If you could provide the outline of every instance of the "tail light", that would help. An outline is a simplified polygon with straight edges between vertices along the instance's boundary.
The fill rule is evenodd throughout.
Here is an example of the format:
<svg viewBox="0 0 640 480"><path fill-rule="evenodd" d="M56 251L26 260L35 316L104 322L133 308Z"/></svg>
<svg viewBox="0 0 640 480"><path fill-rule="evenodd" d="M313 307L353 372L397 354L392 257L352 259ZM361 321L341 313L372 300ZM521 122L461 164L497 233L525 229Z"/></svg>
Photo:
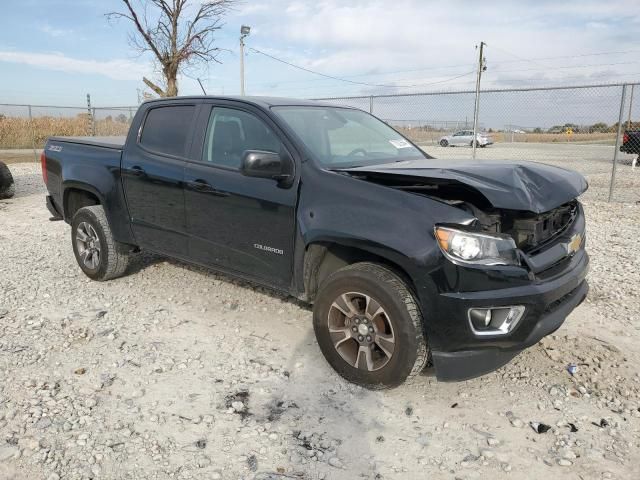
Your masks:
<svg viewBox="0 0 640 480"><path fill-rule="evenodd" d="M630 138L629 134L625 132L623 136L623 143L627 143L628 142Z"/></svg>
<svg viewBox="0 0 640 480"><path fill-rule="evenodd" d="M45 186L48 184L48 175L46 165L46 155L44 150L43 150L40 157L42 171L42 175Z"/></svg>

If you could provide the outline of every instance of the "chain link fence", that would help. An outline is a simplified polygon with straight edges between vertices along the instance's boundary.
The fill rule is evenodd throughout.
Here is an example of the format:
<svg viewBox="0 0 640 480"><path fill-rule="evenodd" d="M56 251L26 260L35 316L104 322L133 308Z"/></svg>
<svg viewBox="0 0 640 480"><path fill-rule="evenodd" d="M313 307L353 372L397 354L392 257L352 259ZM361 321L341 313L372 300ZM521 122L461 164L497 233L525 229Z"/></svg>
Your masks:
<svg viewBox="0 0 640 480"><path fill-rule="evenodd" d="M138 106L97 108L33 105L0 104L0 161L7 163L30 161L38 161L39 153L44 146L47 138L51 136L123 136L127 134L133 116Z"/></svg>
<svg viewBox="0 0 640 480"><path fill-rule="evenodd" d="M631 164L636 155L619 152L624 130L640 130L640 83L541 88L497 89L480 91L479 129L492 143L476 149L476 161L528 161L541 162L579 171L588 178L590 185L587 198L602 200L610 199L633 203L640 201L640 167L632 169ZM471 146L475 98L475 91L456 91L412 94L322 98L326 102L355 107L372 113L397 129L434 157L456 161L473 159ZM7 162L37 160L39 152L48 137L56 135L71 136L125 136L138 106L94 108L0 104L0 160Z"/></svg>
<svg viewBox="0 0 640 480"><path fill-rule="evenodd" d="M600 200L612 199L632 203L640 201L640 167L632 170L632 162L638 155L619 152L625 130L640 130L640 84L598 85L546 88L497 89L480 91L479 130L491 143L476 149L476 161L528 161L541 162L579 171L588 178L591 187L585 197ZM417 94L322 98L317 100L364 109L372 113L398 130L434 157L455 161L472 160L473 121L475 101L475 91L455 91Z"/></svg>

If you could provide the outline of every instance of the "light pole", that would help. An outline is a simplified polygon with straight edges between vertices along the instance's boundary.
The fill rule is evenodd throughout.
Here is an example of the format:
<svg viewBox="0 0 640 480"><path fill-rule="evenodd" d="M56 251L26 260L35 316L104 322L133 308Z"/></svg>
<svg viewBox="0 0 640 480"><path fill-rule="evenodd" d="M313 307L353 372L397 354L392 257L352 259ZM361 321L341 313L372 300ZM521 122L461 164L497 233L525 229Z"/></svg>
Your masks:
<svg viewBox="0 0 640 480"><path fill-rule="evenodd" d="M245 94L244 68L244 38L250 34L250 27L242 24L240 31L241 34L240 39L240 92L243 97Z"/></svg>

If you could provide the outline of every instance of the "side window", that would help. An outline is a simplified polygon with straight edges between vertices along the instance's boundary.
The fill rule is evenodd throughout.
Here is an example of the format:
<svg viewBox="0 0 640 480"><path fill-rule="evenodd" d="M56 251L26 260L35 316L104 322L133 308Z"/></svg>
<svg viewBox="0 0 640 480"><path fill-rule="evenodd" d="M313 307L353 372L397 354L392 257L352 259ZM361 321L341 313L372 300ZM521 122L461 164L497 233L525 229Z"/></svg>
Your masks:
<svg viewBox="0 0 640 480"><path fill-rule="evenodd" d="M141 145L150 150L159 153L180 156L185 156L187 146L186 144L195 110L195 106L181 105L174 105L154 108L149 111L144 124L140 141Z"/></svg>
<svg viewBox="0 0 640 480"><path fill-rule="evenodd" d="M248 150L259 150L280 153L282 146L278 137L265 123L253 114L234 109L221 107L214 107L211 113L206 134L202 161L226 167L240 168L244 152Z"/></svg>

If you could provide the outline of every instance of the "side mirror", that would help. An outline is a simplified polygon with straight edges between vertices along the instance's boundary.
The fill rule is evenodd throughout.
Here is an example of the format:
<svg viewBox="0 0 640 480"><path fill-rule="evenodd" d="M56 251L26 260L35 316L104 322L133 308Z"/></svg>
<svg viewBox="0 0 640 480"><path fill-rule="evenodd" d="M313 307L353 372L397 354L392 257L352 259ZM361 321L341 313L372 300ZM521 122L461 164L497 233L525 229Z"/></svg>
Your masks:
<svg viewBox="0 0 640 480"><path fill-rule="evenodd" d="M280 154L270 152L255 150L248 150L244 152L240 171L243 175L253 177L274 179L282 186L290 186L293 177L294 165L292 160L288 153Z"/></svg>

